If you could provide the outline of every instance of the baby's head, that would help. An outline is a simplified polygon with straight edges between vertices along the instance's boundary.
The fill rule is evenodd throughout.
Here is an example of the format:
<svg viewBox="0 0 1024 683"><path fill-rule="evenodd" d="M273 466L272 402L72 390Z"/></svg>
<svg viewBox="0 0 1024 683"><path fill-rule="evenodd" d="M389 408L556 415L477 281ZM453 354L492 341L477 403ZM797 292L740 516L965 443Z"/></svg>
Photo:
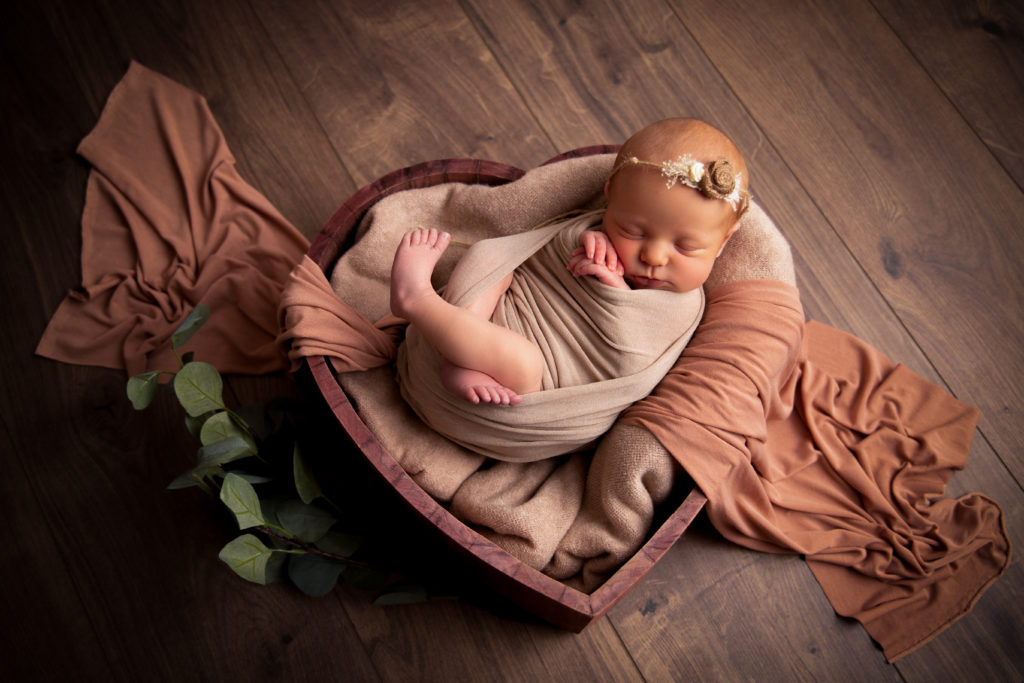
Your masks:
<svg viewBox="0 0 1024 683"><path fill-rule="evenodd" d="M657 122L640 131L623 144L605 188L608 204L603 228L615 247L626 270L625 278L633 288L656 288L684 292L702 286L715 260L739 225L739 219L749 206L748 175L743 157L732 141L719 130L701 120L675 118Z"/></svg>

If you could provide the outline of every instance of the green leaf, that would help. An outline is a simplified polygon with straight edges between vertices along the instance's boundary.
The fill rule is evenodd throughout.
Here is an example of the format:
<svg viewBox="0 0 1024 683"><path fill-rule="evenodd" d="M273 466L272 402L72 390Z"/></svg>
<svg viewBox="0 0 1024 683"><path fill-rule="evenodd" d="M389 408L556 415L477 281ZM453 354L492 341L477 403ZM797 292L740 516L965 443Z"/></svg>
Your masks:
<svg viewBox="0 0 1024 683"><path fill-rule="evenodd" d="M200 448L198 455L200 466L207 466L222 465L255 454L255 448L243 439L239 437L231 437Z"/></svg>
<svg viewBox="0 0 1024 683"><path fill-rule="evenodd" d="M274 480L271 477L249 473L236 469L231 472L237 476L252 484L266 483ZM263 515L267 523L271 521L266 513L265 505L261 505L263 508ZM220 474L225 474L222 470Z"/></svg>
<svg viewBox="0 0 1024 683"><path fill-rule="evenodd" d="M212 415L216 414L215 411L211 411L198 416L193 416L186 414L185 419L186 426L188 430L196 439L200 438L202 428L205 423Z"/></svg>
<svg viewBox="0 0 1024 683"><path fill-rule="evenodd" d="M282 502L277 509L277 513L280 525L288 531L302 540L311 543L316 542L324 536L337 520L332 514L315 506L305 504L298 500L290 499Z"/></svg>
<svg viewBox="0 0 1024 683"><path fill-rule="evenodd" d="M283 581L287 575L287 563L289 558L293 556L290 552L278 552L274 551L268 560L265 569L265 584L273 583Z"/></svg>
<svg viewBox="0 0 1024 683"><path fill-rule="evenodd" d="M428 595L424 586L408 582L399 582L379 595L373 600L373 604L378 606L412 604L421 603L427 601Z"/></svg>
<svg viewBox="0 0 1024 683"><path fill-rule="evenodd" d="M200 441L207 446L229 438L236 437L241 439L251 446L253 454L257 451L255 442L248 430L238 424L234 418L226 411L215 412L204 424L200 432Z"/></svg>
<svg viewBox="0 0 1024 683"><path fill-rule="evenodd" d="M252 485L237 475L229 472L224 479L220 494L220 498L235 515L240 529L244 529L265 524L261 511L259 499Z"/></svg>
<svg viewBox="0 0 1024 683"><path fill-rule="evenodd" d="M245 534L231 541L223 547L218 556L223 561L239 576L251 582L263 585L267 584L267 565L274 552L263 544L255 535Z"/></svg>
<svg viewBox="0 0 1024 683"><path fill-rule="evenodd" d="M136 410L141 410L149 406L155 396L158 386L158 381L159 371L152 371L131 377L128 381L126 389L127 396Z"/></svg>
<svg viewBox="0 0 1024 683"><path fill-rule="evenodd" d="M295 443L293 450L293 474L296 490L302 502L308 504L322 495L322 490L306 466L304 461L301 455L298 443Z"/></svg>
<svg viewBox="0 0 1024 683"><path fill-rule="evenodd" d="M209 307L203 304L199 304L193 309L172 335L172 349L177 349L184 345L201 326L207 321L210 316L210 311Z"/></svg>
<svg viewBox="0 0 1024 683"><path fill-rule="evenodd" d="M189 415L196 417L212 410L221 410L225 409L222 397L223 381L218 371L212 365L202 362L193 362L187 364L176 374L174 382L174 390L180 403Z"/></svg>
<svg viewBox="0 0 1024 683"><path fill-rule="evenodd" d="M362 544L362 538L358 536L350 534L338 532L329 532L316 542L316 546L321 550L330 554L342 557L349 557L356 552Z"/></svg>
<svg viewBox="0 0 1024 683"><path fill-rule="evenodd" d="M308 554L292 555L288 562L288 576L297 587L304 593L312 597L318 597L328 594L335 586L339 576L345 568L340 562L319 556Z"/></svg>
<svg viewBox="0 0 1024 683"><path fill-rule="evenodd" d="M277 511L280 505L285 499L277 498L261 499L261 505L262 515L267 525L274 527L280 527L280 521L278 518Z"/></svg>
<svg viewBox="0 0 1024 683"><path fill-rule="evenodd" d="M193 469L176 478L167 485L166 490L178 490L199 485L199 479L195 474Z"/></svg>
<svg viewBox="0 0 1024 683"><path fill-rule="evenodd" d="M167 490L176 490L200 485L203 479L207 477L224 474L224 470L218 466L198 466L178 477L167 486Z"/></svg>

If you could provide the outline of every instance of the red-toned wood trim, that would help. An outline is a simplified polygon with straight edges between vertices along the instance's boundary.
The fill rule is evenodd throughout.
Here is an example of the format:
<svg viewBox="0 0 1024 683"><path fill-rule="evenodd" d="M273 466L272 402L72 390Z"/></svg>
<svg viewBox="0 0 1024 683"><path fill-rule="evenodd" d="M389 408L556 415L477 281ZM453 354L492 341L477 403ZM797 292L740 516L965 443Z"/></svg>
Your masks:
<svg viewBox="0 0 1024 683"><path fill-rule="evenodd" d="M362 420L337 381L327 359L321 356L306 358L306 363L323 398L334 415L371 466L417 516L438 530L446 542L464 557L470 559L475 571L497 591L523 608L563 629L579 632L602 616L635 585L679 538L702 508L707 499L695 488L631 559L591 595L584 594L526 565L461 522L418 486L384 448ZM369 208L385 196L399 191L449 182L500 184L520 178L525 171L499 163L472 159L449 159L426 162L395 171L360 189L331 216L311 246L309 254L327 273L347 246L349 236ZM569 158L617 151L617 146L598 145L565 152L546 162L551 163Z"/></svg>
<svg viewBox="0 0 1024 683"><path fill-rule="evenodd" d="M307 254L327 273L344 250L347 238L369 208L386 196L400 191L431 186L449 182L496 185L517 179L524 174L523 170L497 162L465 158L428 161L394 171L359 189L330 217L314 240Z"/></svg>

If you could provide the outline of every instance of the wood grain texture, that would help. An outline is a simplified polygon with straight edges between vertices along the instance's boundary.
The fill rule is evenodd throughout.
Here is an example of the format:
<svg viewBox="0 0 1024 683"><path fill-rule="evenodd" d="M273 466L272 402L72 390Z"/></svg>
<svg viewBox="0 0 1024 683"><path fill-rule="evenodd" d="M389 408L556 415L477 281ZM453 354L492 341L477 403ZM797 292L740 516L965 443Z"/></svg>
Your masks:
<svg viewBox="0 0 1024 683"><path fill-rule="evenodd" d="M1024 392L1018 379L1024 375L1024 357L1018 352L1024 339L1024 271L1018 266L1024 255L1024 196L890 29L866 2L850 0L821 7L809 2L737 3L727 8L678 3L680 14L829 221L956 396L982 409L981 431L1020 482L1024 477L1024 431L1019 411ZM732 30L749 29L745 41L731 40Z"/></svg>
<svg viewBox="0 0 1024 683"><path fill-rule="evenodd" d="M836 617L799 558L760 555L729 545L705 525L688 533L607 617L579 635L560 632L472 589L466 572L454 577L464 599L381 609L361 592L342 587L326 599L310 600L283 586L259 589L234 577L215 557L234 529L202 495L159 493L195 456L176 411L167 403L139 416L125 407L120 373L67 366L31 356L36 341L60 298L78 282L79 224L86 170L73 149L94 124L107 95L132 58L206 95L245 176L310 237L357 187L385 173L427 159L473 155L528 169L564 148L617 141L656 117L688 113L708 118L734 136L751 161L755 194L793 243L806 311L854 333L984 409L985 417L966 471L953 478L951 491L982 490L1002 503L1013 543L1024 543L1019 440L1019 365L999 363L1020 349L1019 172L1013 170L1021 139L1012 103L1019 94L1019 22L1010 3L927 3L928 22L912 0L825 3L575 2L339 2L44 0L0 7L0 113L8 162L0 171L5 238L0 279L7 332L0 340L5 515L3 631L13 678L296 680L660 680L726 678L905 680L1021 680L1024 577L1018 560L961 622L891 667L857 624ZM400 516L387 521L396 556L434 569L456 562L423 534ZM230 382L231 396L241 402L286 389L288 379ZM941 328L923 319L958 308L965 291L972 299L967 319L957 312ZM378 505L382 499L365 474L351 477ZM985 76L985 92L977 94L961 81Z"/></svg>
<svg viewBox="0 0 1024 683"><path fill-rule="evenodd" d="M809 316L858 334L922 374L938 377L884 300L796 178L678 18L659 1L631 3L627 12L616 3L599 0L582 5L569 2L546 3L511 16L490 3L467 0L467 7L518 89L533 99L539 120L556 144L569 145L596 138L618 142L648 123L670 116L696 116L712 122L730 135L744 152L751 174L755 199L767 210L793 245L804 304ZM616 75L601 94L615 106L590 110L585 103L593 89L573 76L580 65L597 64L589 72L591 79L613 62ZM545 44L544 59L518 59L517 55L531 55ZM859 301L855 308L834 305L845 298Z"/></svg>
<svg viewBox="0 0 1024 683"><path fill-rule="evenodd" d="M548 40L542 61L508 59L507 70L521 91L536 91L537 108L549 107L540 119L554 140L578 130L578 121L562 122L580 107L568 107L569 115L557 108L559 90L567 93L571 101L583 87L571 78L573 67L581 59L599 62L602 55L613 53L616 45L642 34L637 43L661 45L662 51L629 50L629 58L615 63L619 77L609 88L610 97L626 111L633 111L638 124L680 112L665 108L667 97L654 106L647 104L651 92L672 93L672 100L682 100L681 112L706 117L730 132L744 150L748 150L757 199L766 206L793 244L804 301L810 316L852 331L932 380L943 383L939 375L859 263L809 195L808 187L823 193L829 189L795 177L770 141L746 113L746 108L716 75L717 65L708 62L704 46L693 44L688 29L664 20L657 3L633 3L628 16L602 26L600 18L608 14L601 3L589 3L586 9L559 3L525 13L519 23L511 22L484 2L473 17L498 54L523 55ZM992 493L1010 513L1024 504L1019 487L984 441L976 445L965 487ZM1011 579L998 585L1004 598L1015 599L1020 584ZM768 82L749 96L770 101L778 84ZM997 591L978 608L999 611L1000 599ZM818 61L827 64L835 51L826 49L817 55ZM573 38L573 22L584 27L585 39ZM731 47L731 34L723 33L714 37ZM734 28L739 36L750 30L737 24ZM563 44L548 37L557 34L565 38ZM701 96L706 96L713 105L702 105ZM1016 519L1008 520L1012 535Z"/></svg>
<svg viewBox="0 0 1024 683"><path fill-rule="evenodd" d="M368 0L341 3L305 2L300 13L289 4L260 0L254 3L259 14L330 141L360 186L391 171L420 161L456 157L491 159L527 168L558 151L537 130L533 118L455 2L390 3Z"/></svg>
<svg viewBox="0 0 1024 683"><path fill-rule="evenodd" d="M799 557L752 554L721 540L706 523L694 526L615 611L615 624L647 680L677 680L898 681L900 675L875 651L875 646L855 621L837 619L817 585L806 583L810 572ZM741 618L735 617L734 603L745 604Z"/></svg>
<svg viewBox="0 0 1024 683"><path fill-rule="evenodd" d="M356 599L348 606L360 628L360 635L383 680L438 680L509 681L557 680L634 681L644 680L609 623L601 622L581 634L570 634L545 624L510 616L497 620L493 614L457 602L435 601L423 604L381 608Z"/></svg>
<svg viewBox="0 0 1024 683"><path fill-rule="evenodd" d="M236 158L240 173L269 199L307 238L315 234L325 219L354 186L276 51L265 48L269 40L263 26L244 0L226 0L214 3L190 0L151 3L144 11L129 0L97 0L86 3L45 2L51 23L67 40L60 47L66 52L74 78L88 87L87 96L97 116L109 92L133 59L204 95L217 121L222 124L228 146Z"/></svg>
<svg viewBox="0 0 1024 683"><path fill-rule="evenodd" d="M57 301L78 281L79 218L87 168L73 154L78 141L94 124L107 93L137 53L122 44L130 38L107 25L106 6L41 3L5 24L3 80L10 97L4 107L5 130L14 131L2 182L8 243L3 255L5 321L18 321L19 335L4 335L3 412L7 416L6 472L19 474L5 482L19 490L4 501L17 507L7 519L21 519L5 569L4 639L19 651L9 670L35 680L111 678L117 680L194 677L199 671L211 677L264 679L268 673L301 673L312 651L324 650L336 667L360 672L363 649L330 646L324 631L309 631L300 639L295 636L310 613L298 594L277 589L256 597L251 586L224 572L215 554L231 534L215 507L191 496L165 497L163 487L194 460L194 445L181 427L181 414L168 404L152 407L144 418L125 406L123 373L67 366L32 356L32 349ZM117 19L136 30L158 52L161 43L168 57L176 52L173 31L154 29L161 16L126 12ZM322 602L315 610L325 625L337 621L337 610ZM262 655L249 658L223 656L224 651L246 652L251 647ZM256 627L229 628L242 616ZM345 643L345 622L332 629ZM372 666L362 666L363 674L373 675ZM207 71L207 85L217 76Z"/></svg>
<svg viewBox="0 0 1024 683"><path fill-rule="evenodd" d="M1011 539L1019 544L1019 451L1013 445L1021 429L1002 403L1011 385L1016 392L1020 356L1003 343L1014 336L1021 317L1010 312L1022 291L1013 274L1017 236L1009 234L1020 195L1012 187L997 189L1003 215L986 214L987 226L964 220L966 211L986 212L987 195L958 190L949 155L963 154L963 163L1000 184L1006 176L962 127L939 93L897 43L884 23L858 3L841 3L821 12L821 7L760 7L725 13L717 25L707 21L690 5L679 11L805 187L937 371L920 373L983 408L982 437L973 450L971 464L952 489L987 491L1003 504ZM1019 650L1024 614L1004 605L1019 604L1022 588L1018 561L1014 561L1006 577L976 607L980 624L1015 624L1002 635L1001 657L985 655L990 636L968 627L950 629L938 659L928 645L899 663L900 672L926 679L968 676L986 668L1007 677L1019 675L1011 653ZM730 40L728 26L757 26L747 41ZM985 258L998 275L980 287L973 269L986 270ZM745 64L764 65L756 81ZM987 325L992 343L982 343L978 333ZM798 254L814 253L793 241ZM977 399L965 394L968 386L979 392Z"/></svg>
<svg viewBox="0 0 1024 683"><path fill-rule="evenodd" d="M934 381L942 381L889 306L808 195L806 191L716 73L715 69L679 22L665 21L656 3L633 3L626 18L600 3L592 3L576 17L559 3L532 10L520 23L512 22L484 2L474 20L486 24L480 31L509 54L521 54L560 31L570 36L574 21L586 27L545 53L546 72L537 71L532 62L508 64L507 69L520 90L535 89L538 103L557 101L557 92L566 91L571 99L579 86L571 81L572 66L584 49L589 59L597 60L626 37L644 35L644 43L666 46L661 52L616 64L621 78L612 87L614 100L635 117L634 128L663 116L685 113L708 118L730 133L748 153L757 199L766 207L793 244L804 301L810 316L854 332ZM1024 504L1020 491L996 456L982 442L973 459L983 480L971 480L976 489L989 492L1011 509ZM834 619L829 606L817 599L801 603L820 590L809 573L789 575L790 592L782 600L797 601L806 614L825 605L818 619ZM736 614L737 626L770 639L776 628L771 612ZM554 140L574 133L578 124L552 105L541 120ZM858 658L849 644L838 648L839 638L833 647L819 648L815 661L824 668L840 667L847 657ZM641 643L650 631L636 621L625 621L631 607L623 605L611 614L633 651L638 643L628 640L637 629ZM689 621L688 598L682 595L671 603L679 606L669 620ZM680 99L678 112L665 106L675 100L651 102L652 93L669 93ZM686 640L667 629L663 637L682 649ZM739 658L741 666L757 656L756 649ZM871 644L861 641L867 657L873 656ZM598 18L610 13L617 21L601 22ZM775 565L758 565L758 571L770 572ZM676 575L690 577L691 572L677 568ZM718 568L727 574L734 569L727 564ZM754 586L748 595L755 596L760 589ZM997 597L984 604L997 604ZM762 97L772 96L765 88Z"/></svg>
<svg viewBox="0 0 1024 683"><path fill-rule="evenodd" d="M25 462L10 456L5 462L7 474L0 483L0 511L6 520L19 520L15 525L9 523L0 559L3 563L3 579L8 588L0 596L0 611L4 616L3 634L9 652L37 652L43 638L65 646L65 657L33 658L17 656L9 659L8 676L15 680L48 680L67 679L83 673L98 677L111 678L114 670L75 583L76 568L68 562L60 531L50 524L43 508L52 502L25 483L31 480ZM29 446L16 434L14 425L4 419L2 445L6 453L14 454ZM10 396L17 396L24 387L5 383L4 407L11 405ZM24 600L25 595L31 595L33 600Z"/></svg>
<svg viewBox="0 0 1024 683"><path fill-rule="evenodd" d="M921 0L873 0L872 4L934 80L967 123L1019 186L1024 186L1024 126L1019 123L1024 108L1024 6L1012 0L979 1L951 0L928 2Z"/></svg>

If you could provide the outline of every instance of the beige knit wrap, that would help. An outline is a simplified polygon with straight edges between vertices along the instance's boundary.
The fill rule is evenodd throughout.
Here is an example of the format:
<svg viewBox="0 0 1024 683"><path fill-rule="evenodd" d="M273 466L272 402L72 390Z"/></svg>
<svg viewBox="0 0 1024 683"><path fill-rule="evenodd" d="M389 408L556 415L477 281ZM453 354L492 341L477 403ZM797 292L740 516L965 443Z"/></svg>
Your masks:
<svg viewBox="0 0 1024 683"><path fill-rule="evenodd" d="M446 300L464 307L509 273L513 273L512 283L500 302L491 320L526 337L540 349L546 364L541 391L526 394L518 406L475 405L448 392L441 384L439 356L414 326L409 326L405 343L399 349L397 372L403 397L426 424L461 445L493 458L515 462L529 462L588 448L610 428L621 411L650 392L673 365L700 320L704 302L703 289L686 292L616 289L589 277L576 278L565 268L583 230L599 228L603 211L595 211L534 230L476 242L460 261L447 285Z"/></svg>

